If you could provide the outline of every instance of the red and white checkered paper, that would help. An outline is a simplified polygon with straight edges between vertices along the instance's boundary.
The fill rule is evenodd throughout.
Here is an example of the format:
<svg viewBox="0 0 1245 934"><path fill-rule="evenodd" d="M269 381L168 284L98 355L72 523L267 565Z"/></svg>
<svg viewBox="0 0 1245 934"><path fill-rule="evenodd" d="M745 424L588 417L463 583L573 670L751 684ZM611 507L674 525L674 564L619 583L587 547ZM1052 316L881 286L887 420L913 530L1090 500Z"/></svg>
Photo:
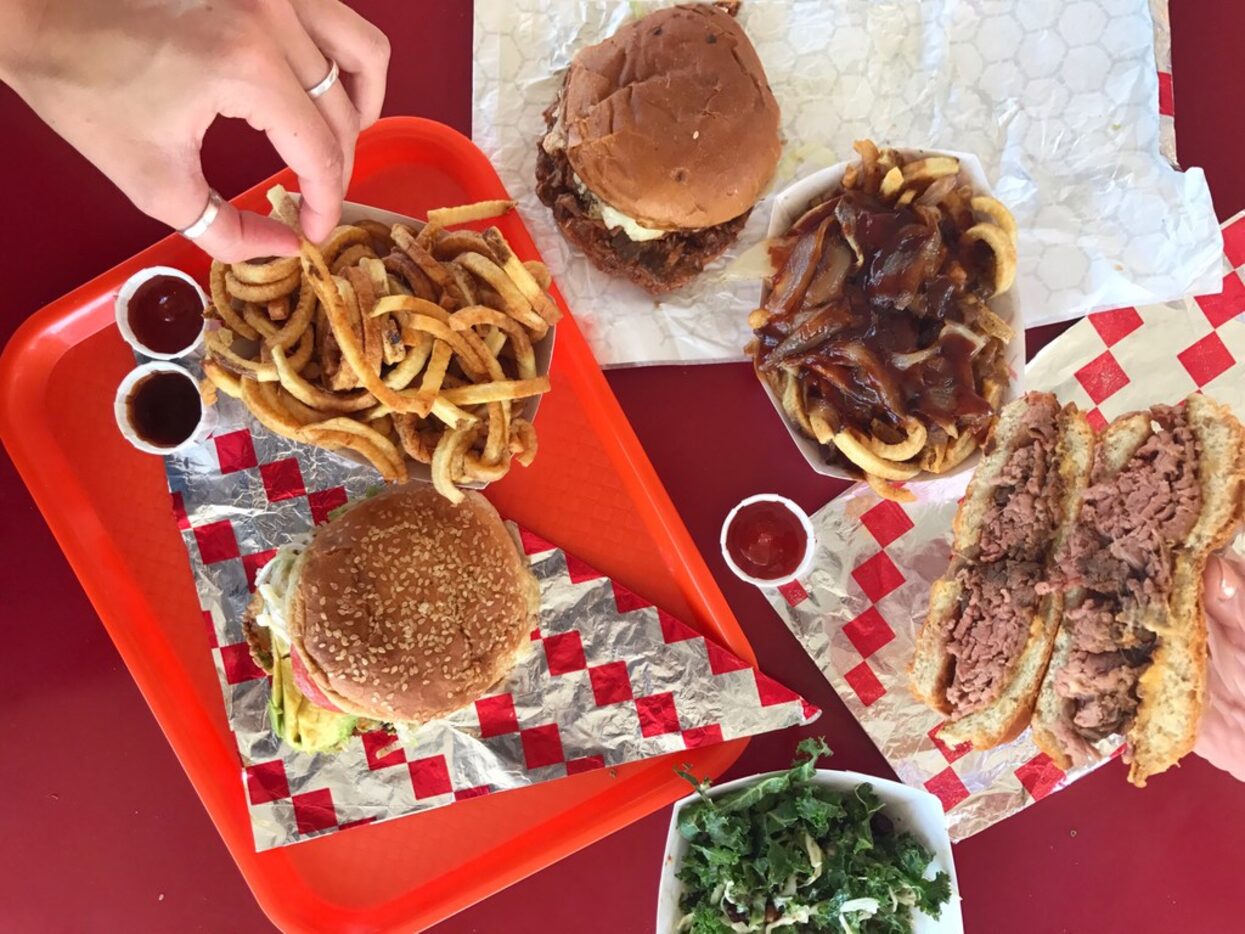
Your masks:
<svg viewBox="0 0 1245 934"><path fill-rule="evenodd" d="M930 585L945 572L950 556L951 522L970 476L912 484L919 501L905 505L881 500L862 484L827 505L813 518L819 545L811 574L773 596L773 605L905 783L929 790L943 802L953 839L962 839L1020 810L1087 773L1088 767L1065 774L1035 747L1028 732L1006 746L984 751L948 746L937 737L943 718L913 698L908 689L906 668L912 656L916 632L925 618ZM1046 347L1026 369L1027 387L1054 392L1062 402L1074 402L1085 410L1097 430L1124 413L1163 403L1175 403L1195 391L1203 391L1245 417L1245 212L1223 226L1225 253L1223 293L1147 307L1118 309L1088 316ZM1229 547L1245 558L1245 533Z"/></svg>
<svg viewBox="0 0 1245 934"><path fill-rule="evenodd" d="M237 739L257 850L289 844L352 826L448 805L464 799L809 722L820 712L794 693L657 607L535 535L521 531L521 539L543 594L539 624L512 674L489 695L447 718L427 724L397 748L390 734L377 732L351 738L337 755L310 755L291 750L271 732L267 708L271 682L251 659L239 622L254 589L256 574L277 551L378 482L371 471L322 450L291 443L255 425L240 404L222 396L219 431L195 450L166 462L175 511L188 550L231 727Z"/></svg>

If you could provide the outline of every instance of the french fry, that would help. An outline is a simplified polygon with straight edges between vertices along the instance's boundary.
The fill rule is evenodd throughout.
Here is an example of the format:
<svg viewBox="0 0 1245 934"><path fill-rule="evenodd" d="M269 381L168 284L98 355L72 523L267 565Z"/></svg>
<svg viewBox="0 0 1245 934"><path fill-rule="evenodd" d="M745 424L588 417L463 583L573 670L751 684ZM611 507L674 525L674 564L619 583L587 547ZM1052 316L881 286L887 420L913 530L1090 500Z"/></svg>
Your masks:
<svg viewBox="0 0 1245 934"><path fill-rule="evenodd" d="M956 175L959 171L959 161L953 157L945 156L930 156L925 158L912 161L904 165L902 171L905 182L910 185L915 183L930 182L947 175Z"/></svg>
<svg viewBox="0 0 1245 934"><path fill-rule="evenodd" d="M453 355L453 349L449 344L442 341L434 341L427 367L424 373L419 392L422 410L419 414L425 416L429 414L442 386L449 363Z"/></svg>
<svg viewBox="0 0 1245 934"><path fill-rule="evenodd" d="M284 437L363 458L391 483L406 479L406 458L430 464L437 489L454 500L458 482L499 480L514 462L530 464L538 443L530 423L512 413L514 402L549 390L548 378L538 374L533 337L545 334L558 309L547 298L548 273L542 263L521 264L498 229L445 231L441 225L468 216L495 216L497 206L475 205L446 210L423 225L385 225L371 220L337 227L321 247L301 239L299 256L212 266L212 304L204 313L225 325L208 333L201 392L211 402L218 391L237 396L264 426ZM298 206L278 185L269 191L272 215L299 233Z"/></svg>
<svg viewBox="0 0 1245 934"><path fill-rule="evenodd" d="M482 254L491 259L497 259L484 235L478 232L470 230L455 230L457 231L441 232L432 245L432 254L441 261L448 261L465 252L474 252Z"/></svg>
<svg viewBox="0 0 1245 934"><path fill-rule="evenodd" d="M964 233L964 239L978 241L986 244L994 255L993 286L995 295L1003 294L1009 290L1014 282L1017 266L1017 256L1014 242L1004 229L992 223L978 223Z"/></svg>
<svg viewBox="0 0 1245 934"><path fill-rule="evenodd" d="M429 334L419 334L420 339L418 343L406 347L404 360L384 377L384 381L391 389L398 390L406 388L422 370L430 355L434 340Z"/></svg>
<svg viewBox="0 0 1245 934"><path fill-rule="evenodd" d="M363 219L355 222L354 226L366 231L371 239L373 249L378 256L386 255L394 247L389 226L373 219Z"/></svg>
<svg viewBox="0 0 1245 934"><path fill-rule="evenodd" d="M484 403L514 400L542 394L549 391L550 385L548 377L540 377L535 379L494 381L444 390L440 396L455 405L472 405Z"/></svg>
<svg viewBox="0 0 1245 934"><path fill-rule="evenodd" d="M203 362L203 368L205 375L220 391L233 398L241 398L241 388L239 376L224 369L211 358L206 358Z"/></svg>
<svg viewBox="0 0 1245 934"><path fill-rule="evenodd" d="M509 200L488 200L465 205L429 210L428 215L428 222L447 227L501 216L513 210L516 202Z"/></svg>
<svg viewBox="0 0 1245 934"><path fill-rule="evenodd" d="M511 423L511 433L510 450L515 460L523 466L530 466L537 454L538 442L534 427L530 422L522 418L514 418Z"/></svg>
<svg viewBox="0 0 1245 934"><path fill-rule="evenodd" d="M545 288L538 284L524 264L520 262L496 226L485 231L484 237L501 268L540 317L548 324L554 324L561 318L561 312L547 294Z"/></svg>
<svg viewBox="0 0 1245 934"><path fill-rule="evenodd" d="M454 460L461 455L465 448L473 439L471 429L445 431L433 452L431 464L432 479L435 487L446 499L455 504L461 503L464 498L463 493L454 485L455 478L452 471Z"/></svg>
<svg viewBox="0 0 1245 934"><path fill-rule="evenodd" d="M912 491L901 485L882 479L871 474L865 474L865 480L873 491L881 498L895 502L902 503L914 502L916 498Z"/></svg>
<svg viewBox="0 0 1245 934"><path fill-rule="evenodd" d="M376 257L369 242L362 243L354 243L348 246L337 255L330 267L334 275L342 275L346 270L359 264L363 259Z"/></svg>
<svg viewBox="0 0 1245 934"><path fill-rule="evenodd" d="M910 416L904 420L903 429L906 437L904 441L896 443L887 443L868 433L860 434L859 439L872 453L885 460L897 462L906 461L918 455L924 447L927 439L927 431L923 423L917 418Z"/></svg>
<svg viewBox="0 0 1245 934"><path fill-rule="evenodd" d="M1002 229L1015 244L1017 236L1017 226L1014 218L1010 211L1000 202L990 196L973 196L970 201L971 209L978 214L984 214L988 220Z"/></svg>
<svg viewBox="0 0 1245 934"><path fill-rule="evenodd" d="M274 403L271 398L261 391L261 384L251 379L241 379L240 384L240 398L249 410L264 427L278 435L294 441L302 440L302 426L285 411Z"/></svg>
<svg viewBox="0 0 1245 934"><path fill-rule="evenodd" d="M210 268L209 281L214 313L224 324L227 328L245 339L252 340L258 339L259 333L239 315L233 306L225 284L228 271L226 265L214 260Z"/></svg>
<svg viewBox="0 0 1245 934"><path fill-rule="evenodd" d="M431 301L435 303L438 296L438 290L434 284L417 264L404 253L399 250L395 251L384 257L382 261L387 271L400 277L415 296Z"/></svg>
<svg viewBox="0 0 1245 934"><path fill-rule="evenodd" d="M523 262L524 267L533 278L543 291L548 291L552 284L552 280L547 266L543 262L532 260Z"/></svg>
<svg viewBox="0 0 1245 934"><path fill-rule="evenodd" d="M304 240L301 250L304 272L311 279L325 311L329 326L342 353L345 364L354 370L360 382L375 395L377 399L395 411L414 411L418 403L415 398L403 395L387 387L377 374L372 373L367 364L359 337L355 334L347 313L342 295L324 263L323 256L308 242Z"/></svg>
<svg viewBox="0 0 1245 934"><path fill-rule="evenodd" d="M299 273L298 257L280 257L261 262L247 261L231 264L229 270L239 282L252 285L269 284Z"/></svg>
<svg viewBox="0 0 1245 934"><path fill-rule="evenodd" d="M480 306L474 306L454 312L449 321L452 330L464 330L483 325L495 327L504 337L509 339L514 350L516 364L520 378L527 379L536 378L536 366L533 346L526 330L512 318L497 310Z"/></svg>
<svg viewBox="0 0 1245 934"><path fill-rule="evenodd" d="M230 296L241 301L263 304L287 296L298 288L300 279L298 271L292 272L283 279L261 284L248 284L241 281L230 271L225 274L225 288Z"/></svg>
<svg viewBox="0 0 1245 934"><path fill-rule="evenodd" d="M320 423L306 426L300 429L302 437L322 446L332 449L346 448L354 451L369 461L387 482L403 482L407 477L405 462L390 441L379 433L352 419L344 418L334 418Z"/></svg>
<svg viewBox="0 0 1245 934"><path fill-rule="evenodd" d="M479 254L471 253L464 253L455 258L453 263L463 267L490 285L499 294L504 306L503 310L533 332L537 338L543 337L547 331L549 324L532 306L502 268L492 261Z"/></svg>
<svg viewBox="0 0 1245 934"><path fill-rule="evenodd" d="M367 244L371 236L365 229L350 225L343 225L334 229L320 249L320 254L323 258L326 268L331 268L333 263L341 252L351 246Z"/></svg>
<svg viewBox="0 0 1245 934"><path fill-rule="evenodd" d="M327 391L314 386L295 371L290 365L282 349L274 346L271 351L273 364L277 372L280 384L288 393L306 405L328 412L348 413L361 411L376 405L376 398L364 389L348 395Z"/></svg>
<svg viewBox="0 0 1245 934"><path fill-rule="evenodd" d="M854 430L846 429L834 434L834 445L840 452L866 474L875 476L885 480L902 481L913 479L922 469L919 465L910 464L893 461L875 454Z"/></svg>

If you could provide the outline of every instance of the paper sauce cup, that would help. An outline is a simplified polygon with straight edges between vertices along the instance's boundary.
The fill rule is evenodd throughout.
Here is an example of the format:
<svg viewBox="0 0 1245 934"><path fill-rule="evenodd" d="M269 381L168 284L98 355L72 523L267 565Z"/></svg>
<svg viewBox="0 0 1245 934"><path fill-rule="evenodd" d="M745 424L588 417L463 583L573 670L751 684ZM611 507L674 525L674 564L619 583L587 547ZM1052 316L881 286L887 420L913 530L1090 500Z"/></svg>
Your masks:
<svg viewBox="0 0 1245 934"><path fill-rule="evenodd" d="M199 348L202 344L207 326L206 317L194 341L185 348L173 353L161 353L150 348L140 341L134 333L128 319L129 303L138 288L151 279L160 276L168 276L182 280L192 286L199 298L201 307L205 307L209 304L207 296L200 285L187 273L174 267L156 266L142 269L131 275L121 287L114 302L115 320L121 335L134 350L143 356L155 360L167 361L183 358Z"/></svg>
<svg viewBox="0 0 1245 934"><path fill-rule="evenodd" d="M218 416L215 408L207 406L200 399L200 413L198 423L188 438L175 446L165 447L154 444L141 437L130 422L128 400L143 379L155 373L167 372L180 374L193 383L198 394L199 381L190 371L179 365L165 361L154 361L139 366L129 372L119 385L114 403L114 413L117 424L122 434L131 445L143 452L163 456L168 456L180 453L199 444L209 436L217 424Z"/></svg>
<svg viewBox="0 0 1245 934"><path fill-rule="evenodd" d="M728 514L722 525L720 533L720 545L722 556L728 567L738 578L759 588L778 588L807 574L811 567L816 546L815 532L809 516L799 505L780 494L756 494L746 498L736 505ZM804 553L798 566L791 574L776 579L767 579L752 577L739 567L730 554L727 545L728 530L739 512L745 507L756 502L773 502L781 505L797 517L806 536L806 541Z"/></svg>

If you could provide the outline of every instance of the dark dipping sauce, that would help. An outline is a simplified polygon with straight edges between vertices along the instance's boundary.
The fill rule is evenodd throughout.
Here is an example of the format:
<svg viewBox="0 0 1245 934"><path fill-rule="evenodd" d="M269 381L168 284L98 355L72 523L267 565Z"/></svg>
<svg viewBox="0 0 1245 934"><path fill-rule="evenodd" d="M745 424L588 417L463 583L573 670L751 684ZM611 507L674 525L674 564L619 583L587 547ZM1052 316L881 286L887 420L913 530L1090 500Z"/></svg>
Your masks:
<svg viewBox="0 0 1245 934"><path fill-rule="evenodd" d="M1007 381L1002 341L972 327L990 291L989 249L959 236L968 220L955 224L944 215L935 225L911 206L893 206L866 192L848 189L809 209L770 250L777 271L763 307L772 314L749 345L759 374L773 384L791 369L812 398L827 402L835 432L850 427L892 444L902 440L904 420L915 415L930 429L932 438L949 438L968 431L983 441L993 419L993 409L981 392L984 377ZM830 459L850 467L832 452Z"/></svg>
<svg viewBox="0 0 1245 934"><path fill-rule="evenodd" d="M186 281L170 275L157 275L141 284L130 298L126 314L130 328L137 340L152 351L164 354L175 354L187 349L194 343L203 326L203 306L196 290Z"/></svg>
<svg viewBox="0 0 1245 934"><path fill-rule="evenodd" d="M779 502L762 500L743 506L735 515L727 528L726 547L731 558L739 569L749 576L761 580L774 580L791 575L797 570L804 557L808 540L807 534L799 518L786 506Z"/></svg>
<svg viewBox="0 0 1245 934"><path fill-rule="evenodd" d="M202 413L202 403L198 386L190 379L180 373L156 371L140 379L131 391L126 401L128 421L140 439L156 447L174 448L191 437L199 423Z"/></svg>

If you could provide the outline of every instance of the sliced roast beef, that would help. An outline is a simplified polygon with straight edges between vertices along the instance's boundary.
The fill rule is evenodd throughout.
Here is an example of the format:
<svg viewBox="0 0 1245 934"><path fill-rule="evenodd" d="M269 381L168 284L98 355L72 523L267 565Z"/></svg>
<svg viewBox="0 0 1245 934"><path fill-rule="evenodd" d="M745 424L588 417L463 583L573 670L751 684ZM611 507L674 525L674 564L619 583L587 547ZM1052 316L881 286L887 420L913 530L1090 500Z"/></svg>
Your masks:
<svg viewBox="0 0 1245 934"><path fill-rule="evenodd" d="M1025 413L1018 444L1009 455L1000 472L991 509L984 518L981 530L979 560L990 562L1005 558L1030 562L1045 562L1058 524L1063 488L1054 455L1057 444L1059 404L1052 395L1035 394Z"/></svg>
<svg viewBox="0 0 1245 934"><path fill-rule="evenodd" d="M664 293L682 286L692 279L735 241L745 225L750 212L717 226L695 230L670 232L655 240L633 241L621 228L611 229L594 213L588 199L576 188L572 169L564 149L547 150L542 140L537 144L536 191L541 201L550 208L563 235L586 255L593 264L607 273L627 278L653 293ZM551 128L556 121L556 104L546 112L546 121Z"/></svg>
<svg viewBox="0 0 1245 934"><path fill-rule="evenodd" d="M955 662L947 699L956 715L965 715L993 703L1001 694L1027 643L1042 596L1041 585L1058 527L1063 486L1056 464L1060 409L1057 399L1048 394L1032 394L1000 474L981 527L977 556L958 570L956 577L961 586L961 603L949 623L947 651Z"/></svg>
<svg viewBox="0 0 1245 934"><path fill-rule="evenodd" d="M953 677L946 698L958 715L966 714L992 703L1001 693L1007 677L1027 642L1032 619L1039 602L1036 585L1042 574L1042 566L1034 562L1001 561L988 564L972 563L961 568L955 577L962 587L959 607L950 629L947 650L955 661Z"/></svg>
<svg viewBox="0 0 1245 934"><path fill-rule="evenodd" d="M1148 620L1161 617L1172 587L1172 552L1192 530L1201 508L1201 490L1197 474L1200 450L1184 409L1161 406L1151 410L1152 433L1120 471L1111 477L1104 448L1097 452L1090 485L1084 494L1078 523L1059 559L1055 576L1064 587L1085 589L1081 603L1068 609L1065 620L1074 647L1066 666L1055 677L1055 691L1069 702L1070 725L1086 740L1096 740L1128 729L1138 707L1137 684L1153 653L1155 635Z"/></svg>
<svg viewBox="0 0 1245 934"><path fill-rule="evenodd" d="M1095 741L1122 731L1134 716L1139 702L1136 692L1137 681L1148 663L1149 652L1126 653L1121 651L1091 652L1076 649L1070 655L1065 667L1057 674L1055 684L1060 695L1074 702L1070 711L1072 723L1085 739Z"/></svg>

